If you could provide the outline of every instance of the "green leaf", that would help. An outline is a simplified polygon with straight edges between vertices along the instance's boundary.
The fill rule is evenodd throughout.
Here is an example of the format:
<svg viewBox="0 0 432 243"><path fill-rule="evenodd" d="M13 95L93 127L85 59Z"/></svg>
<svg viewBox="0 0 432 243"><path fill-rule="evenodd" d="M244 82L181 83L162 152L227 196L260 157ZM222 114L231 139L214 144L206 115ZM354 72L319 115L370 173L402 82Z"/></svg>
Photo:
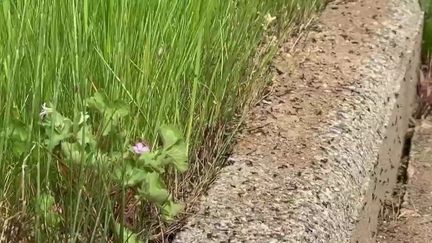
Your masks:
<svg viewBox="0 0 432 243"><path fill-rule="evenodd" d="M12 120L7 126L5 130L0 133L0 137L8 139L11 141L11 149L13 153L17 156L21 155L27 150L30 133L29 129L25 124L18 120Z"/></svg>
<svg viewBox="0 0 432 243"><path fill-rule="evenodd" d="M43 195L42 193L38 199L37 197L37 201L36 208L37 212L45 212L47 211L54 205L55 201L54 197L51 195L43 193Z"/></svg>
<svg viewBox="0 0 432 243"><path fill-rule="evenodd" d="M161 212L163 216L163 218L167 221L172 221L176 215L177 216L183 209L183 205L179 203L175 203L174 201L170 200L168 200L161 208Z"/></svg>
<svg viewBox="0 0 432 243"><path fill-rule="evenodd" d="M12 148L12 152L17 156L20 156L27 151L28 147L27 143L25 142L18 141L14 141L13 144Z"/></svg>
<svg viewBox="0 0 432 243"><path fill-rule="evenodd" d="M168 148L172 146L182 139L182 135L180 131L174 127L172 126L167 125L163 125L159 130L161 130L159 132L163 142L164 148Z"/></svg>
<svg viewBox="0 0 432 243"><path fill-rule="evenodd" d="M188 166L187 159L188 161L188 152L186 143L184 142L181 134L179 130L178 130L172 126L165 125L160 128L160 135L162 139L165 151L164 150L164 154L168 157L166 161L174 166L178 171L183 172L187 170Z"/></svg>
<svg viewBox="0 0 432 243"><path fill-rule="evenodd" d="M138 234L134 233L130 230L127 228L123 226L123 236L121 236L122 231L122 227L119 223L115 222L115 231L118 237L121 237L123 243L144 243L144 241L140 240Z"/></svg>
<svg viewBox="0 0 432 243"><path fill-rule="evenodd" d="M103 116L103 130L101 135L106 136L113 131L113 127L117 125L120 119L126 117L129 113L129 109L126 103L120 101L116 101L112 104L108 104L108 103L102 94L96 92L93 97L87 99L87 106L100 112Z"/></svg>
<svg viewBox="0 0 432 243"><path fill-rule="evenodd" d="M170 164L172 164L177 170L181 172L185 172L188 168L188 153L186 144L182 141L172 146L168 149L165 152L168 157L170 160Z"/></svg>
<svg viewBox="0 0 432 243"><path fill-rule="evenodd" d="M45 119L43 124L42 125L47 129L54 129L59 132L63 131L65 128L66 127L70 127L72 126L72 122L69 118L65 117L54 109L53 109L49 116Z"/></svg>
<svg viewBox="0 0 432 243"><path fill-rule="evenodd" d="M113 126L117 126L120 119L126 117L129 113L127 106L123 105L123 106L118 104L117 106L113 108L109 108L104 112L103 117L104 122L103 123L104 130L103 132L103 136L107 136L112 130Z"/></svg>
<svg viewBox="0 0 432 243"><path fill-rule="evenodd" d="M10 133L11 133L10 136L19 141L24 142L28 141L30 133L28 126L27 126L22 122L18 120L13 119L10 124L10 125L9 129L11 130Z"/></svg>
<svg viewBox="0 0 432 243"><path fill-rule="evenodd" d="M138 162L141 162L144 167L148 169L150 169L157 172L161 174L165 172L165 164L163 164L162 158L155 152L147 152L149 153L144 153L138 158Z"/></svg>
<svg viewBox="0 0 432 243"><path fill-rule="evenodd" d="M49 194L45 193L43 193L37 198L36 203L36 208L35 206L36 211L43 219L47 226L54 227L58 225L61 221L61 216L54 210L55 206L55 200L53 196Z"/></svg>
<svg viewBox="0 0 432 243"><path fill-rule="evenodd" d="M89 145L93 148L95 148L97 144L96 140L93 134L92 135L92 130L90 125L86 125L81 127L76 136L77 142L82 146Z"/></svg>
<svg viewBox="0 0 432 243"><path fill-rule="evenodd" d="M134 186L144 181L146 178L148 174L149 173L145 171L140 169L135 168L130 171L126 178L126 185L130 186Z"/></svg>
<svg viewBox="0 0 432 243"><path fill-rule="evenodd" d="M105 99L101 93L97 92L94 95L86 100L86 103L89 108L91 108L95 109L101 113L105 113L104 112L107 108L107 103L106 105Z"/></svg>
<svg viewBox="0 0 432 243"><path fill-rule="evenodd" d="M48 149L51 151L58 145L63 141L73 136L71 130L73 123L70 119L63 116L61 114L54 110L46 120L43 124L46 130L47 137L46 142Z"/></svg>
<svg viewBox="0 0 432 243"><path fill-rule="evenodd" d="M169 193L159 174L155 172L150 172L152 173L148 173L142 187L139 191L140 195L142 196L149 201L161 204L162 203L166 201L169 197Z"/></svg>
<svg viewBox="0 0 432 243"><path fill-rule="evenodd" d="M61 149L65 157L69 160L75 163L79 164L83 162L85 158L84 159L84 154L81 154L80 147L78 143L61 142Z"/></svg>
<svg viewBox="0 0 432 243"><path fill-rule="evenodd" d="M91 117L86 113L82 112L80 114L79 122L78 120L78 125L86 124L87 120Z"/></svg>
<svg viewBox="0 0 432 243"><path fill-rule="evenodd" d="M102 136L107 136L112 130L113 124L113 120L106 116L104 116L103 119L103 129L104 129L102 133Z"/></svg>
<svg viewBox="0 0 432 243"><path fill-rule="evenodd" d="M55 132L57 131L51 131L53 132L48 132L47 136L49 137L46 140L46 144L48 148L49 151L51 151L58 145L63 141L71 137L72 135L72 133L65 132L61 133Z"/></svg>
<svg viewBox="0 0 432 243"><path fill-rule="evenodd" d="M28 140L29 136L29 130L27 126L25 126L25 124L20 121L16 120L11 120L9 124L7 124L5 128L0 134L1 138L7 138L11 139L15 141L21 141L23 142Z"/></svg>
<svg viewBox="0 0 432 243"><path fill-rule="evenodd" d="M132 167L130 164L127 164L125 168L122 168L118 167L115 171L115 176L117 180L122 182L124 186L129 187L130 187L134 186L143 182L147 179L149 173L144 170Z"/></svg>
<svg viewBox="0 0 432 243"><path fill-rule="evenodd" d="M85 112L81 112L79 113L74 115L73 123L74 129L75 132L77 128L83 125L86 125L88 120L91 117Z"/></svg>
<svg viewBox="0 0 432 243"><path fill-rule="evenodd" d="M115 101L112 108L113 112L112 119L114 120L118 120L127 116L130 112L127 104L123 102L119 101Z"/></svg>

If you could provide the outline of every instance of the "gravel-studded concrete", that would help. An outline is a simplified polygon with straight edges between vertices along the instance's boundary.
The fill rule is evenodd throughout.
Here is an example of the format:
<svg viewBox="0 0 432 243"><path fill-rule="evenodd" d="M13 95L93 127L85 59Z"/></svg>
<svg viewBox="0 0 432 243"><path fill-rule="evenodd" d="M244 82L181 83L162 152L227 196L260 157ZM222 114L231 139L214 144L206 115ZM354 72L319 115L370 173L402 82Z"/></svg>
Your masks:
<svg viewBox="0 0 432 243"><path fill-rule="evenodd" d="M203 198L198 212L175 238L175 242L375 242L377 218L381 203L394 186L402 148L403 138L413 106L419 61L422 20L422 15L417 0L353 0L332 2L321 16L319 22L305 40L300 42L292 53L286 53L292 46L292 42L284 45L275 63L276 69L272 95L254 110L244 132L239 138L233 156L235 163L223 169L221 174L207 194Z"/></svg>

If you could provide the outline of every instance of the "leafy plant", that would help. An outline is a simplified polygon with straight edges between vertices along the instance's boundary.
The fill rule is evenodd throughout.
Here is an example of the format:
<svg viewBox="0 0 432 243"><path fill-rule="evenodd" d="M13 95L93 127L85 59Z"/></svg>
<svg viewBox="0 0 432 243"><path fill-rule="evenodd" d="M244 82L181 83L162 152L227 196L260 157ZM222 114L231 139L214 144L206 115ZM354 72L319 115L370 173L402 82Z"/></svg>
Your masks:
<svg viewBox="0 0 432 243"><path fill-rule="evenodd" d="M101 93L97 93L92 97L87 100L87 106L98 111L103 115L102 130L102 136L106 136L113 131L113 127L117 126L120 120L128 115L129 115L129 110L126 104L120 101L116 101L112 103L108 103Z"/></svg>
<svg viewBox="0 0 432 243"><path fill-rule="evenodd" d="M46 227L51 230L56 229L59 225L63 219L62 218L58 206L55 201L54 197L49 193L46 193L42 194L36 199L35 208L36 213L42 218L42 221L45 226Z"/></svg>
<svg viewBox="0 0 432 243"><path fill-rule="evenodd" d="M126 228L122 227L120 224L116 223L115 224L114 228L116 235L121 236L122 234L122 237L121 242L134 243L141 243L145 241L140 240L138 234L135 233L131 231Z"/></svg>
<svg viewBox="0 0 432 243"><path fill-rule="evenodd" d="M29 136L30 132L29 131L29 127L19 120L13 119L8 124L0 133L0 137L3 138L9 138L11 145L12 143L11 150L15 156L20 156L27 150L28 146Z"/></svg>
<svg viewBox="0 0 432 243"><path fill-rule="evenodd" d="M153 202L160 208L163 215L166 220L172 220L180 211L181 205L174 202L163 180L163 176L169 166L180 172L185 172L188 166L187 159L187 147L179 131L173 127L165 125L160 128L160 135L163 142L163 146L150 152L144 152L139 155L133 163L127 164L125 168L117 168L115 174L116 179L122 182L124 187L138 187L139 197L147 201Z"/></svg>
<svg viewBox="0 0 432 243"><path fill-rule="evenodd" d="M42 106L41 119L40 124L45 133L44 145L46 146L47 156L52 157L52 161L57 161L69 168L79 168L99 165L98 168L113 168L104 172L113 171L111 179L126 189L132 188L137 192L136 196L144 203L152 203L159 208L162 216L166 221L173 220L180 212L183 205L175 202L166 185L163 178L169 167L179 172L185 172L188 167L188 158L187 147L180 131L173 126L166 125L160 126L161 147L154 146L152 150L146 145L140 142L132 146L120 146L116 143L111 143L109 149L102 150L100 142L102 138L114 132L122 132L120 121L130 113L127 104L117 101L111 104L106 101L100 93L96 94L87 100L87 107L96 111L101 117L102 125L90 124L90 115L83 112L78 115L76 119L71 119L63 115L51 104ZM48 228L58 227L63 217L52 209L55 205L55 198L50 194L43 194L37 198L36 211L43 219ZM10 126L2 135L11 137L12 146L15 150L17 155L21 155L25 150L25 145L29 137L25 125L18 121L13 121ZM130 242L139 242L137 235L129 230L125 229ZM115 222L115 233L119 224Z"/></svg>

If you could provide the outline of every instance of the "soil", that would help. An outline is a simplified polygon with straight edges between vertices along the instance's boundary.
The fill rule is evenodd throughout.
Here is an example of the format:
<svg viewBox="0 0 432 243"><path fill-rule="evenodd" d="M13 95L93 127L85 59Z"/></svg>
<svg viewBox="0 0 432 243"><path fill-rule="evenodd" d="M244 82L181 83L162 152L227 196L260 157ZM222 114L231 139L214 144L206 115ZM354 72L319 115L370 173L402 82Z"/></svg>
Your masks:
<svg viewBox="0 0 432 243"><path fill-rule="evenodd" d="M401 199L396 198L394 205L396 206L394 211L387 214L383 220L377 241L380 243L427 243L432 242L432 145L432 120L430 119L422 122L416 130L412 143L410 156L406 170L406 181L400 185L398 189L403 191Z"/></svg>
<svg viewBox="0 0 432 243"><path fill-rule="evenodd" d="M268 96L263 99L253 110L242 133L238 138L234 154L253 155L257 157L270 157L272 163L287 165L286 157L290 157L289 170L300 170L313 166L314 159L308 156L312 154L311 149L316 142L316 135L319 127L328 121L329 112L340 109L342 97L352 92L357 81L355 77L361 61L360 55L365 56L371 51L370 47L361 44L364 40L373 36L379 27L378 22L383 18L382 13L388 1L384 0L377 3L373 0L335 0L330 2L329 9L310 29L306 36L296 36L282 46L273 64L275 69L273 82ZM354 25L357 21L361 26Z"/></svg>

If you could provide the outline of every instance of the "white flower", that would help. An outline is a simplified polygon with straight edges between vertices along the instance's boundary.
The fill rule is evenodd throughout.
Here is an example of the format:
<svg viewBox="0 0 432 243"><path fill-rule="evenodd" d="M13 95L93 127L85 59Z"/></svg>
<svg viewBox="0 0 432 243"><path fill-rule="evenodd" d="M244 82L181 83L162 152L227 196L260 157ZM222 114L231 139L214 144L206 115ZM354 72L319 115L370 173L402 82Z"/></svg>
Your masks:
<svg viewBox="0 0 432 243"><path fill-rule="evenodd" d="M81 112L80 117L79 123L78 124L80 125L84 123L86 123L90 116L89 116L87 112L83 113L85 112Z"/></svg>
<svg viewBox="0 0 432 243"><path fill-rule="evenodd" d="M53 112L53 108L48 107L45 102L44 104L43 102L42 109L39 115L41 119L43 119L48 115Z"/></svg>
<svg viewBox="0 0 432 243"><path fill-rule="evenodd" d="M264 30L267 30L268 26L270 26L271 23L275 20L276 20L276 17L272 16L268 13L264 16L264 19L265 21L263 25Z"/></svg>
<svg viewBox="0 0 432 243"><path fill-rule="evenodd" d="M265 18L267 25L268 25L274 21L275 19L276 21L276 17L272 16L268 13L267 13L265 17Z"/></svg>

